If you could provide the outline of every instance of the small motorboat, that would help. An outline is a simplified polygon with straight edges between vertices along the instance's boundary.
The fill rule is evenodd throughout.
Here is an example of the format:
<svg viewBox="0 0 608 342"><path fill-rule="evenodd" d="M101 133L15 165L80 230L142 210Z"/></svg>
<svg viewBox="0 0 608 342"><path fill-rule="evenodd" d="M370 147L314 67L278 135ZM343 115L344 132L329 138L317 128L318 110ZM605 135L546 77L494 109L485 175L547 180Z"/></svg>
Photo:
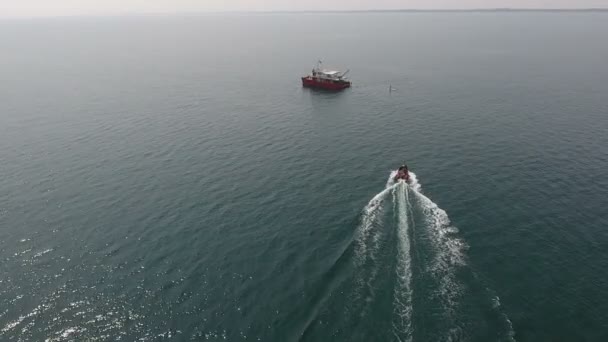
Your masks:
<svg viewBox="0 0 608 342"><path fill-rule="evenodd" d="M394 181L396 182L400 182L398 181L403 180L407 183L411 182L410 181L410 177L409 172L407 165L402 165L398 170L396 175L394 177Z"/></svg>

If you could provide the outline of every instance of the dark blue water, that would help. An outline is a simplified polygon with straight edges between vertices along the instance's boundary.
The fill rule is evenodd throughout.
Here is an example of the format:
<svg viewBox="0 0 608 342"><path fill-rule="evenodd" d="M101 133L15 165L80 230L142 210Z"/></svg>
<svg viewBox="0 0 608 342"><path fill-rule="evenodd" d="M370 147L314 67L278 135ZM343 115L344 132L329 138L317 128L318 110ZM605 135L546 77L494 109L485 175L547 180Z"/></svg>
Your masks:
<svg viewBox="0 0 608 342"><path fill-rule="evenodd" d="M389 341L605 341L608 337L608 183L605 171L608 167L608 15L604 13L404 13L394 14L250 15L169 17L67 18L0 21L0 341L134 340ZM320 57L329 65L350 69L354 87L340 94L302 89L299 80ZM406 160L418 180L410 186L386 184L391 170Z"/></svg>

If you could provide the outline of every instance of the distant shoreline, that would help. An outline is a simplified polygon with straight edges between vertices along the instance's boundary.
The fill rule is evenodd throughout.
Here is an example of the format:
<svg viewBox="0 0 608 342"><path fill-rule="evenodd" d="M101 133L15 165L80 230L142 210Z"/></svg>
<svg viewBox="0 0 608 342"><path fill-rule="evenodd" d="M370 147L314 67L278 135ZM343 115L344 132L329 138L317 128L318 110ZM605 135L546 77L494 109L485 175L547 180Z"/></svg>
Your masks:
<svg viewBox="0 0 608 342"><path fill-rule="evenodd" d="M301 13L389 13L412 12L608 12L608 8L593 8L571 9L542 9L532 8L528 9L520 8L492 8L490 9L398 9L376 10L320 10L298 11L245 11L223 12L207 12L210 13L256 13L292 13L296 14Z"/></svg>
<svg viewBox="0 0 608 342"><path fill-rule="evenodd" d="M137 17L158 16L189 16L212 15L253 15L276 14L357 14L376 13L380 14L401 13L523 13L527 12L538 13L584 13L597 12L608 13L608 7L606 8L594 8L566 9L554 8L550 9L530 8L515 8L461 9L403 9L369 10L317 10L295 11L218 11L196 12L170 12L166 13L160 12L141 12L105 14L83 14L61 15L37 16L4 16L0 15L0 20L5 19L25 19L48 18L53 18L106 17L126 17L133 16Z"/></svg>

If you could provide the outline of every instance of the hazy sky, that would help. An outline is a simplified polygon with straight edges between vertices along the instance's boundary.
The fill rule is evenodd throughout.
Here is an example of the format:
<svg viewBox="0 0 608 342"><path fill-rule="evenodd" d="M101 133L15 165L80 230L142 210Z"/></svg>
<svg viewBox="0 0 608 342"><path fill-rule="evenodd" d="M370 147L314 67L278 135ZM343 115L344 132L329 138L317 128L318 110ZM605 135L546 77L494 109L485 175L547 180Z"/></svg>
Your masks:
<svg viewBox="0 0 608 342"><path fill-rule="evenodd" d="M264 11L287 10L293 11L308 10L354 10L377 9L446 9L479 8L590 8L608 8L608 0L0 0L0 16L55 16L59 15L149 13L225 11Z"/></svg>

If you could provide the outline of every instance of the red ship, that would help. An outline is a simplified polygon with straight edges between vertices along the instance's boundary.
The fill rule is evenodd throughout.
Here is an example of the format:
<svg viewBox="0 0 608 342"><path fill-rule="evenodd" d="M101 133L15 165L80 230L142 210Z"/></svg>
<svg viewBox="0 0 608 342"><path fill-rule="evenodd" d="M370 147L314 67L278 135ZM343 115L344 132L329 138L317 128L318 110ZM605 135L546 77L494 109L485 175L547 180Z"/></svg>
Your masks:
<svg viewBox="0 0 608 342"><path fill-rule="evenodd" d="M344 76L350 71L343 72L331 70L322 69L322 63L320 60L312 71L312 74L304 77L302 77L302 83L304 87L317 88L321 89L337 91L342 90L351 86L351 82Z"/></svg>

